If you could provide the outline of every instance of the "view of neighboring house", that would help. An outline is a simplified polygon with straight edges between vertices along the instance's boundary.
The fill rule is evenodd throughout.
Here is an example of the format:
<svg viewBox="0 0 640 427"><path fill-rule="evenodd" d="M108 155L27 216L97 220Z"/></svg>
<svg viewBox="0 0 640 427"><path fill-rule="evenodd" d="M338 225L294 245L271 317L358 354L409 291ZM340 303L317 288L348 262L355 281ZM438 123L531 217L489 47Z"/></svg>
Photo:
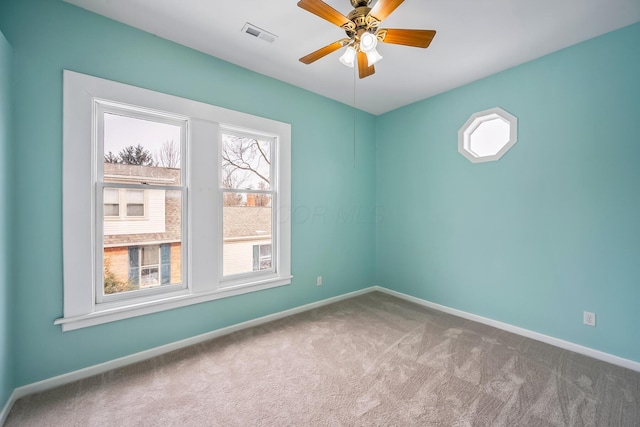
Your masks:
<svg viewBox="0 0 640 427"><path fill-rule="evenodd" d="M105 278L110 271L120 283L128 283L131 289L144 288L181 282L181 197L179 192L153 189L146 190L127 188L108 188L104 189L104 258ZM111 163L104 163L104 180L108 183L145 183L151 185L179 185L180 169Z"/></svg>
<svg viewBox="0 0 640 427"><path fill-rule="evenodd" d="M181 283L182 279L181 198L179 191L168 190L106 187L104 191L104 250L105 294ZM272 269L271 240L272 209L269 202L262 199L260 195L249 193L245 198L234 205L224 207L223 271L225 276ZM145 166L115 163L104 163L104 183L145 183L151 185L179 185L180 169L151 166ZM107 277L116 282L117 286L109 286Z"/></svg>
<svg viewBox="0 0 640 427"><path fill-rule="evenodd" d="M270 269L272 264L271 226L272 222L271 206L262 206L266 203L253 193L247 193L245 206L224 206L224 212L223 271L225 275L231 275Z"/></svg>

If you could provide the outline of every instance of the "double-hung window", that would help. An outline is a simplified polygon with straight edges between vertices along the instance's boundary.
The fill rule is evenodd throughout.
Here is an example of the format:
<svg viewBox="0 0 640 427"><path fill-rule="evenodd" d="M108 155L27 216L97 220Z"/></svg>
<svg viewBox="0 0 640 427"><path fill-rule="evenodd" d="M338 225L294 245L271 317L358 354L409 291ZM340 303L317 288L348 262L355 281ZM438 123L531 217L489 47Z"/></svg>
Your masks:
<svg viewBox="0 0 640 427"><path fill-rule="evenodd" d="M183 151L187 140L188 118L99 99L94 101L95 158L96 172L95 182L96 206L96 240L103 249L95 252L95 265L103 267L96 269L95 287L96 303L101 304L129 300L180 291L186 288L186 281L181 266L187 241L183 241L185 221L186 182ZM166 262L161 266L161 254Z"/></svg>
<svg viewBox="0 0 640 427"><path fill-rule="evenodd" d="M65 331L165 310L290 283L290 125L210 105L64 70L63 212L64 290L64 316L56 321Z"/></svg>
<svg viewBox="0 0 640 427"><path fill-rule="evenodd" d="M278 225L275 221L274 206L277 200L277 174L273 172L277 167L276 158L273 154L276 145L273 137L252 133L244 133L237 130L223 128L221 132L221 170L220 181L223 212L223 234L222 257L223 261L222 272L224 282L233 282L237 279L273 272L277 263L263 263L261 268L255 268L255 260L254 247L269 247L277 236Z"/></svg>

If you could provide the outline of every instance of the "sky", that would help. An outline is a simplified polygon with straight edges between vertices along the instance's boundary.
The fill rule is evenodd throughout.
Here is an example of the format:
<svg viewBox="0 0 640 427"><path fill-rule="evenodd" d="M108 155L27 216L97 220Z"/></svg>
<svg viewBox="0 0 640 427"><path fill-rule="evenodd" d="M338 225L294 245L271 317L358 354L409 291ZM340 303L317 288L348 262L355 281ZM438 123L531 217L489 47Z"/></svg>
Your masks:
<svg viewBox="0 0 640 427"><path fill-rule="evenodd" d="M131 145L136 146L140 144L152 154L155 160L157 160L157 154L165 142L173 140L176 147L180 147L180 127L175 125L146 120L118 115L110 113L105 113L104 118L104 153L112 152L115 156L124 148Z"/></svg>
<svg viewBox="0 0 640 427"><path fill-rule="evenodd" d="M124 147L141 145L152 154L155 161L159 161L159 153L163 145L169 141L173 141L175 146L178 150L180 146L181 126L148 120L106 112L104 116L104 154L111 152L116 156ZM255 150L247 150L244 154L244 160L263 175L269 179L270 167ZM230 152L236 151L231 147L244 147L253 146L254 139L230 134L223 134L223 145L229 148ZM263 180L253 173L236 169L234 174L244 178L241 182L241 189L261 189L260 184ZM260 145L270 158L271 142L261 140Z"/></svg>

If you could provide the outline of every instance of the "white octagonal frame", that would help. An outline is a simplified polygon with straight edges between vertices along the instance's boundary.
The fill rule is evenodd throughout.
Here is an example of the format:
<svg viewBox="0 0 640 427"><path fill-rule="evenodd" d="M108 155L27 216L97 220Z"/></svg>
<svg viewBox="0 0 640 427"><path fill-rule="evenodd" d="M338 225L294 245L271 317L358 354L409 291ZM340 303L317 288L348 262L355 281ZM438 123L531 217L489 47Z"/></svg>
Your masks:
<svg viewBox="0 0 640 427"><path fill-rule="evenodd" d="M500 159L517 141L517 118L508 112L498 107L474 113L470 117L459 130L458 135L458 151L471 162L476 163L492 161ZM503 120L509 127L509 135L508 140L504 142L501 148L495 154L482 156L475 153L471 150L471 137L476 130L484 123L492 121L498 119Z"/></svg>

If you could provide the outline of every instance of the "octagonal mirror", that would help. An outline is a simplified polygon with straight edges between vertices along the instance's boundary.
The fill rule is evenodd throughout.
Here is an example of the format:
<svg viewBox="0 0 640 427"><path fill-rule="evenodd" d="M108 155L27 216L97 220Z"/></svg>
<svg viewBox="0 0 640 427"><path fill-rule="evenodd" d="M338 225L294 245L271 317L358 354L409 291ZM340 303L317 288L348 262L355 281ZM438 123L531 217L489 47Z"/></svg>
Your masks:
<svg viewBox="0 0 640 427"><path fill-rule="evenodd" d="M474 163L499 160L517 141L517 118L503 109L497 107L491 109L475 113L470 117L460 129L458 133L458 151L469 160Z"/></svg>

